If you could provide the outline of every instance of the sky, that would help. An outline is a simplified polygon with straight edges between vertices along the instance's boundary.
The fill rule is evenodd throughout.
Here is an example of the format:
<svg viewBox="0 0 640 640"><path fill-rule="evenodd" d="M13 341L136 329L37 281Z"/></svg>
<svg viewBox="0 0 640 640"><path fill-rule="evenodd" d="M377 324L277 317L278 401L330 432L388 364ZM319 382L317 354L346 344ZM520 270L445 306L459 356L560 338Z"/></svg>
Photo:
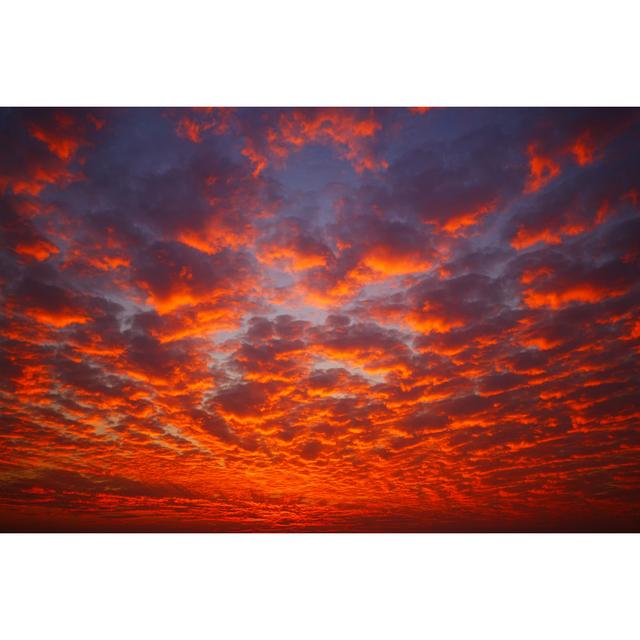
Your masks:
<svg viewBox="0 0 640 640"><path fill-rule="evenodd" d="M0 109L0 412L0 531L398 531L640 531L640 109L416 108L300 108Z"/></svg>

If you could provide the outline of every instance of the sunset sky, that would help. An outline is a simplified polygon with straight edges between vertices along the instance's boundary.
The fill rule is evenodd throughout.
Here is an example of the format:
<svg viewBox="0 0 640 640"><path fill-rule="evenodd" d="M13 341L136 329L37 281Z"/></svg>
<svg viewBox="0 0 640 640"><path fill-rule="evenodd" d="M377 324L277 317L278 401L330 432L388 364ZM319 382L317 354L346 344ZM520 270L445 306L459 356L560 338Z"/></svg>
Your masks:
<svg viewBox="0 0 640 640"><path fill-rule="evenodd" d="M421 108L0 109L0 274L2 329L0 352L0 531L640 531L640 109L429 109Z"/></svg>

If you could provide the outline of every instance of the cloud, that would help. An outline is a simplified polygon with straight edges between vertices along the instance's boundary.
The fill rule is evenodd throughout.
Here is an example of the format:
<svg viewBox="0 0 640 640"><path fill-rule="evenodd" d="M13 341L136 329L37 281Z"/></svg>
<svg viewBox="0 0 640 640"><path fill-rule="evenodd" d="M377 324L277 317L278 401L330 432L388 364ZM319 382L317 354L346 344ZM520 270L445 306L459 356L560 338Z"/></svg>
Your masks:
<svg viewBox="0 0 640 640"><path fill-rule="evenodd" d="M357 173L380 171L386 169L388 163L375 152L375 137L383 126L372 110L361 110L337 108L307 109L298 108L271 112L262 112L265 121L259 126L245 126L246 138L242 153L253 166L253 176L258 177L271 164L281 162L293 153L309 145L327 145L334 149L339 157L349 162Z"/></svg>
<svg viewBox="0 0 640 640"><path fill-rule="evenodd" d="M637 379L640 348L638 109L462 109L201 109L0 109L0 325L0 400L1 406L0 527L4 530L99 531L494 531L637 530L639 484Z"/></svg>
<svg viewBox="0 0 640 640"><path fill-rule="evenodd" d="M214 302L223 295L229 295L247 288L252 274L252 264L250 258L244 254L225 249L213 255L207 255L182 243L174 242L156 242L137 258L133 266L133 280L147 295L146 301L162 315L186 306L192 306L208 302Z"/></svg>

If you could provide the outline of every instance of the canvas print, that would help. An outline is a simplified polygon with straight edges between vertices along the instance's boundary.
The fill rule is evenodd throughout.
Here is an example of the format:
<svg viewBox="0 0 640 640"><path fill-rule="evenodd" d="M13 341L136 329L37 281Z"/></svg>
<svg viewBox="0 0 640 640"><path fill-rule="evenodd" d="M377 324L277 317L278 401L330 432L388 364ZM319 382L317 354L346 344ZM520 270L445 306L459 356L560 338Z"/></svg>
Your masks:
<svg viewBox="0 0 640 640"><path fill-rule="evenodd" d="M171 108L0 108L0 530L6 532L640 532L640 110L620 108Z"/></svg>

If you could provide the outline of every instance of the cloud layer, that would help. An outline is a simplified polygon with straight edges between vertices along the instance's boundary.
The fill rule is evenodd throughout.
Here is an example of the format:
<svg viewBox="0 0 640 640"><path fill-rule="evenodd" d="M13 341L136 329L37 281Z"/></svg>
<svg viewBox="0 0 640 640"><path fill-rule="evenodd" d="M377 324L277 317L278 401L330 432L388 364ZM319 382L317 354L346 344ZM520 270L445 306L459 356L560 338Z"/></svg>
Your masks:
<svg viewBox="0 0 640 640"><path fill-rule="evenodd" d="M4 530L97 531L640 531L640 110L620 109L0 109L0 283L2 299L0 358L0 527Z"/></svg>

